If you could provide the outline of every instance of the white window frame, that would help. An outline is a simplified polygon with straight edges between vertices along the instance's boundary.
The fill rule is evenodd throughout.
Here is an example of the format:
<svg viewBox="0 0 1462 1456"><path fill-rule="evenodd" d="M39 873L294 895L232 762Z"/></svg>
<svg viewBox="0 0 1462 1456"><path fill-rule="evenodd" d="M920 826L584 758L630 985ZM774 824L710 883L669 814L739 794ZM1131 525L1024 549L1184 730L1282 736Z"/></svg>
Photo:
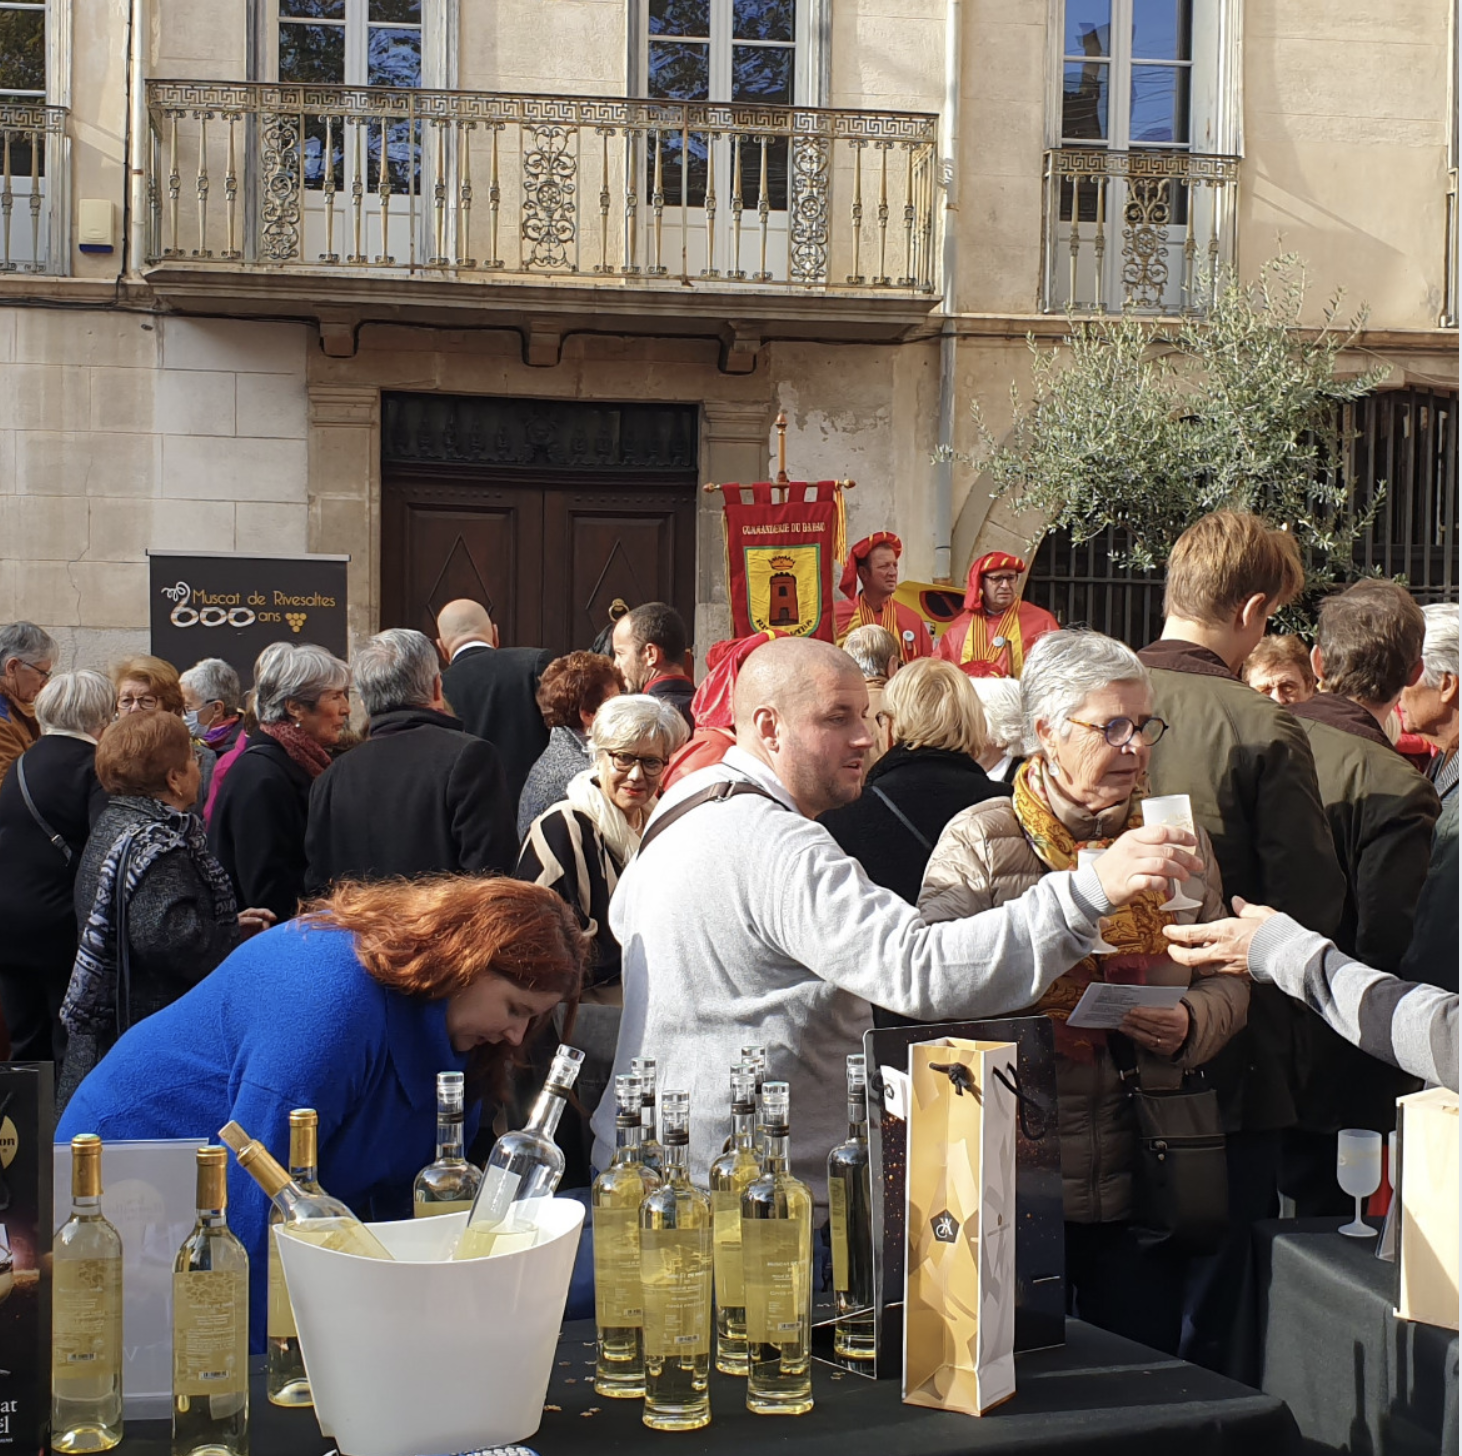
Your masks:
<svg viewBox="0 0 1462 1456"><path fill-rule="evenodd" d="M45 149L45 256L38 271L50 276L65 276L71 272L70 227L70 141L68 128L64 123L60 131L48 132ZM72 0L44 0L38 4L17 0L5 0L0 9L42 10L45 30L46 80L44 93L16 90L4 91L3 96L64 108L69 114L71 95Z"/></svg>
<svg viewBox="0 0 1462 1456"><path fill-rule="evenodd" d="M408 28L394 22L369 22L369 0L345 0L345 17L338 21L280 17L278 0L256 0L256 80L278 81L280 26L294 23L342 27L346 34L344 85L364 85L368 62L368 32L373 24L388 28ZM422 68L420 89L451 89L456 83L458 0L422 0L420 21Z"/></svg>

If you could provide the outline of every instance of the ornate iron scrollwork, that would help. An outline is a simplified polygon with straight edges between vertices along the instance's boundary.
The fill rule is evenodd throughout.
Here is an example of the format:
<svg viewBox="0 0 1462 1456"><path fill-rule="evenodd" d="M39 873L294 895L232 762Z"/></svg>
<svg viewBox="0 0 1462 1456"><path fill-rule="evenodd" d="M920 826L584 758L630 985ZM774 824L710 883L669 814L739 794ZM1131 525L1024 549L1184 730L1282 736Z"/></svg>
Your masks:
<svg viewBox="0 0 1462 1456"><path fill-rule="evenodd" d="M1166 230L1171 220L1172 209L1169 200L1170 178L1134 178L1130 180L1128 197L1124 211L1122 280L1126 300L1140 307L1157 307L1162 303L1169 279Z"/></svg>
<svg viewBox="0 0 1462 1456"><path fill-rule="evenodd" d="M791 216L789 222L791 234L791 278L793 282L818 283L827 281L829 242L828 199L830 144L823 136L798 136L794 138L791 146L792 178Z"/></svg>
<svg viewBox="0 0 1462 1456"><path fill-rule="evenodd" d="M291 262L302 254L299 159L300 117L281 113L269 113L264 116L261 131L261 157L264 174L261 215L261 256L269 262Z"/></svg>
<svg viewBox="0 0 1462 1456"><path fill-rule="evenodd" d="M522 234L526 245L524 263L529 268L567 269L574 266L571 251L575 241L577 157L572 148L573 131L560 125L544 125L527 128L532 144L525 150L523 164Z"/></svg>

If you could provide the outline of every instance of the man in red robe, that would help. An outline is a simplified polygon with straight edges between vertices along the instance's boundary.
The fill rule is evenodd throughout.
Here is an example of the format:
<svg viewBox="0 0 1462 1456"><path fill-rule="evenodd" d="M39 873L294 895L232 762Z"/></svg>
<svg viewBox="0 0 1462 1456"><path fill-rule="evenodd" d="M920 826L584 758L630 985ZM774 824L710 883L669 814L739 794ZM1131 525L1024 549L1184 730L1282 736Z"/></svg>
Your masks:
<svg viewBox="0 0 1462 1456"><path fill-rule="evenodd" d="M934 655L934 646L926 624L915 611L892 599L898 584L898 565L903 545L896 534L879 531L856 543L849 551L839 589L847 600L834 604L835 641L841 646L851 631L863 625L881 625L899 641L903 664Z"/></svg>
<svg viewBox="0 0 1462 1456"><path fill-rule="evenodd" d="M1026 570L1026 562L1005 552L991 552L978 559L970 569L963 611L954 618L940 639L934 654L958 666L972 677L994 676L1020 678L1027 653L1039 637L1060 627L1050 612L1020 600L1020 580Z"/></svg>

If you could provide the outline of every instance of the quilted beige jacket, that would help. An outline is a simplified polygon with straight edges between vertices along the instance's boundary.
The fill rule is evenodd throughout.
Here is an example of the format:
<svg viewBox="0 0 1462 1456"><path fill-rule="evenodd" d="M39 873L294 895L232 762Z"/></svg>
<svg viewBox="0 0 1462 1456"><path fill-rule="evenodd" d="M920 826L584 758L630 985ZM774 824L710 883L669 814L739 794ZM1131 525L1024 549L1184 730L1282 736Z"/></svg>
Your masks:
<svg viewBox="0 0 1462 1456"><path fill-rule="evenodd" d="M1076 1223L1114 1223L1130 1217L1131 1177L1137 1137L1134 1117L1111 1058L1100 1047L1091 1065L1057 1055L1060 1136L1065 1218ZM973 915L1020 896L1048 871L1021 829L1010 799L987 800L957 814L944 829L926 870L918 904L923 919L932 922ZM1215 976L1193 980L1183 1000L1191 1016L1190 1034L1178 1056L1166 1060L1137 1048L1143 1086L1152 1091L1178 1087L1183 1072L1207 1062L1246 1022L1249 984L1237 976ZM1201 910L1180 912L1179 921L1206 921L1223 917L1220 876L1207 835L1200 830L1201 852L1209 872L1185 884L1186 894L1203 902ZM1189 971L1166 961L1148 973L1153 983L1190 984ZM1071 826L1080 839L1097 837L1095 824Z"/></svg>

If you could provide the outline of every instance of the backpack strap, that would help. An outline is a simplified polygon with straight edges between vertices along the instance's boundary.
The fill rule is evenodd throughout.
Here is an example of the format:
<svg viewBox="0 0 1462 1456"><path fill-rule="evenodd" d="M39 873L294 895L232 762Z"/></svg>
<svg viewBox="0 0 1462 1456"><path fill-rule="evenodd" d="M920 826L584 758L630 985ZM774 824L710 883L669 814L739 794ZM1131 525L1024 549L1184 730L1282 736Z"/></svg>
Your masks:
<svg viewBox="0 0 1462 1456"><path fill-rule="evenodd" d="M739 795L752 794L760 796L783 808L782 802L765 789L748 780L723 780L687 797L657 817L640 841L638 854L642 855L651 842L662 832L688 813L708 803L723 803Z"/></svg>
<svg viewBox="0 0 1462 1456"><path fill-rule="evenodd" d="M15 768L21 793L28 812L39 829L61 853L66 864L70 865L74 856L72 850L63 837L53 829L40 812L28 788L23 755L15 760Z"/></svg>

